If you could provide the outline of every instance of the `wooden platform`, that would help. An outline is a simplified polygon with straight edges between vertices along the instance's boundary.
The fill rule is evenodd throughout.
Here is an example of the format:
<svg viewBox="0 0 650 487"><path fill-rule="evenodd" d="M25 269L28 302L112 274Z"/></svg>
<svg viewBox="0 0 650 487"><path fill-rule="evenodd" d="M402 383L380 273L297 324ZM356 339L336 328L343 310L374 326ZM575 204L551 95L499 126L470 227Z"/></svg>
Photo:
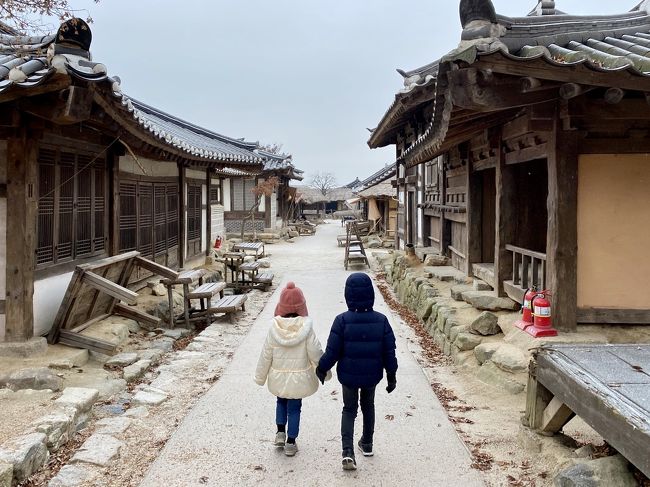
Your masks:
<svg viewBox="0 0 650 487"><path fill-rule="evenodd" d="M246 255L250 255L254 256L256 261L259 257L264 257L265 253L265 246L263 242L241 242L233 246L232 250L244 253Z"/></svg>
<svg viewBox="0 0 650 487"><path fill-rule="evenodd" d="M532 428L547 433L557 433L575 415L581 417L611 445L646 475L650 477L650 345L555 345L546 347L538 351L535 362L531 365L525 423Z"/></svg>

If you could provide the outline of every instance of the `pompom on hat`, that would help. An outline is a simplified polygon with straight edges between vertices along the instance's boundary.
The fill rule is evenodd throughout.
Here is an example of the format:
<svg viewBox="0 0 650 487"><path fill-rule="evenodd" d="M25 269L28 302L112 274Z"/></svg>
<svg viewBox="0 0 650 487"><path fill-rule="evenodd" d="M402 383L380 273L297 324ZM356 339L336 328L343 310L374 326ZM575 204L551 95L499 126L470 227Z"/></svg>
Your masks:
<svg viewBox="0 0 650 487"><path fill-rule="evenodd" d="M288 282L285 288L281 291L280 299L275 310L275 316L285 316L291 314L296 314L304 317L308 316L308 312L305 298L301 290L295 286L295 282Z"/></svg>

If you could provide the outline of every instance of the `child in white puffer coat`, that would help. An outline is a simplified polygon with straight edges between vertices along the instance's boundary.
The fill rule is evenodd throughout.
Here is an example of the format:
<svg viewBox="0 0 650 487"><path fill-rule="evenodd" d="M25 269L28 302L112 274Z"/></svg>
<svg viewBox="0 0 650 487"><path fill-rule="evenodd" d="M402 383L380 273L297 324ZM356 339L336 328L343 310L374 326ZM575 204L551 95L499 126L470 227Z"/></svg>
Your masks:
<svg viewBox="0 0 650 487"><path fill-rule="evenodd" d="M259 386L268 381L269 391L277 397L276 410L276 418L277 432L274 444L278 447L283 447L286 456L294 456L297 451L296 440L299 430L302 399L312 395L318 390L319 382L314 371L323 353L321 345L314 332L312 319L308 315L306 303L303 293L293 282L289 282L281 294L269 332L259 359L255 375L255 381Z"/></svg>

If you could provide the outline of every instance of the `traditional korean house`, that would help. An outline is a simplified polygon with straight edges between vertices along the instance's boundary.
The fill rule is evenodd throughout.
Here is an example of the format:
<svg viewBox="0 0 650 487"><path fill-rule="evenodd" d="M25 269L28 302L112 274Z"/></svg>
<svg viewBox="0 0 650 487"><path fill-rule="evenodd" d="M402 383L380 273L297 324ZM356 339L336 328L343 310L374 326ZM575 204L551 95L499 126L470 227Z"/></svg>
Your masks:
<svg viewBox="0 0 650 487"><path fill-rule="evenodd" d="M324 195L320 189L307 186L296 186L299 200L299 216L303 215L308 218L323 218L327 215L331 215L337 212L358 209L357 199L352 189L345 186L338 188L328 189Z"/></svg>
<svg viewBox="0 0 650 487"><path fill-rule="evenodd" d="M291 155L271 153L258 148L254 150L264 160L262 170L256 173L239 174L235 177L224 177L221 183L224 189L225 200L224 205L226 234L237 234L241 232L242 223L249 215L250 210L255 203L256 198L252 191L259 183L272 177L277 177L278 185L273 195L263 197L255 212L254 229L259 232L266 230L274 232L286 226L286 222L289 217L292 195L289 186L290 181L301 181L303 177L303 171L296 168L293 163ZM247 219L244 223L245 231L250 233L253 229L253 221Z"/></svg>
<svg viewBox="0 0 650 487"><path fill-rule="evenodd" d="M574 330L577 323L650 323L650 302L643 286L650 278L650 259L646 250L650 244L650 104L650 2L645 1L621 15L577 16L562 14L553 1L543 0L527 17L509 18L497 14L490 0L460 1L462 32L460 46L431 64L403 74L405 84L369 139L370 147L396 146L400 208L398 227L399 246L409 243L433 249L451 258L454 266L471 276L478 276L493 286L497 294L520 300L526 288L535 285L552 291L554 323L563 330Z"/></svg>
<svg viewBox="0 0 650 487"><path fill-rule="evenodd" d="M48 331L76 264L137 249L145 257L175 269L203 261L212 246L211 201L221 198L221 187L211 188L217 170L260 172L266 159L256 152L257 145L220 135L153 108L122 93L119 78L107 75L107 68L90 57L91 32L86 22L75 20L64 23L56 36L20 37L11 32L0 35L0 295L0 341L23 341Z"/></svg>
<svg viewBox="0 0 650 487"><path fill-rule="evenodd" d="M375 173L360 183L356 190L357 196L361 198L362 216L366 219L372 221L374 224L373 230L388 237L396 237L397 212L398 208L397 191L395 185L396 165L390 164Z"/></svg>

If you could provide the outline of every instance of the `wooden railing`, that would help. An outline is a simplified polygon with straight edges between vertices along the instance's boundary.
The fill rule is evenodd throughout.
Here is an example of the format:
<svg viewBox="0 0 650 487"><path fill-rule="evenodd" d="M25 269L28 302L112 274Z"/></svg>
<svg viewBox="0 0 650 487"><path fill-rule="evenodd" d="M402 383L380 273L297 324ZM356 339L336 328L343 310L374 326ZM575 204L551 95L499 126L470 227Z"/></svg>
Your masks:
<svg viewBox="0 0 650 487"><path fill-rule="evenodd" d="M525 249L511 245L506 245L506 250L512 252L513 256L513 284L523 289L528 289L534 286L541 290L546 289L546 254L541 253Z"/></svg>

